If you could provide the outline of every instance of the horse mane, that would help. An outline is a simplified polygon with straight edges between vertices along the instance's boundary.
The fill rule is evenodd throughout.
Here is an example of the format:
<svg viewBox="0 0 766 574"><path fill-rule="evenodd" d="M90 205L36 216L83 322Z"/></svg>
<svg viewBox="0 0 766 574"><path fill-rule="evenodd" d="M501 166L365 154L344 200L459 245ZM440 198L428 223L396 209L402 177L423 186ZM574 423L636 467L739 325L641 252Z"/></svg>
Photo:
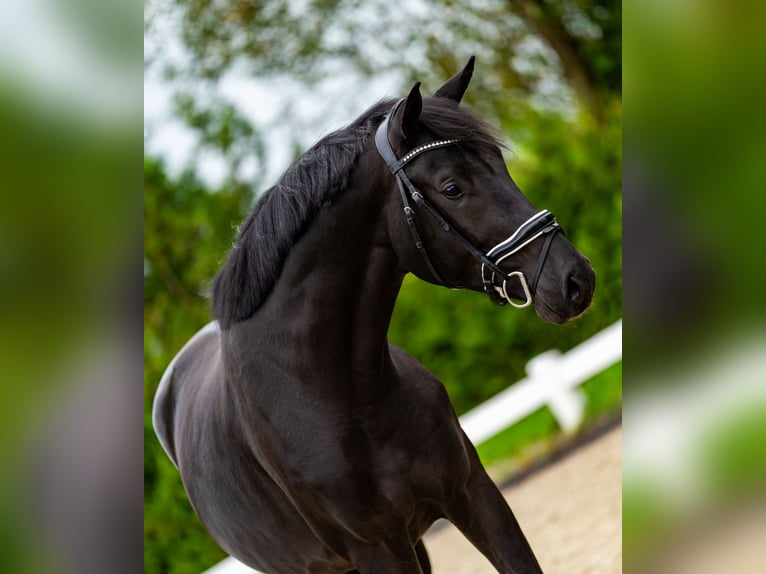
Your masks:
<svg viewBox="0 0 766 574"><path fill-rule="evenodd" d="M359 157L368 145L368 141L396 100L386 99L375 104L349 125L325 136L292 164L274 186L262 194L251 213L241 226L235 243L212 286L212 311L222 330L251 317L267 298L278 278L287 255L322 208L332 203L345 189ZM439 139L458 138L463 149L484 154L502 145L492 129L477 116L448 99L436 97L425 98L420 122Z"/></svg>

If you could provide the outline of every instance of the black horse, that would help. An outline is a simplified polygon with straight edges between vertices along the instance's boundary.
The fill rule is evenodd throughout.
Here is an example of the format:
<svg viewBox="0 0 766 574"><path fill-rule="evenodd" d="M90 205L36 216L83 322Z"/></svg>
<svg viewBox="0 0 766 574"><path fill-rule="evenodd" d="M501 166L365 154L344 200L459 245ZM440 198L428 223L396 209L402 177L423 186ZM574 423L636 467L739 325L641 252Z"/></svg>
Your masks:
<svg viewBox="0 0 766 574"><path fill-rule="evenodd" d="M163 446L178 468L191 503L208 531L228 553L254 568L272 574L339 573L429 573L431 568L421 537L435 520L445 516L503 573L542 572L510 508L481 465L474 448L461 429L442 384L418 362L386 339L389 323L402 280L408 271L432 283L487 292L497 303L532 304L542 319L560 324L582 313L591 302L596 278L587 260L567 241L551 213L536 210L511 180L492 130L459 104L473 72L473 57L464 70L445 83L432 97L422 98L417 83L405 99L380 101L347 127L325 137L300 158L257 203L213 285L213 311L217 320L197 334L177 355L163 377L154 404L154 426Z"/></svg>

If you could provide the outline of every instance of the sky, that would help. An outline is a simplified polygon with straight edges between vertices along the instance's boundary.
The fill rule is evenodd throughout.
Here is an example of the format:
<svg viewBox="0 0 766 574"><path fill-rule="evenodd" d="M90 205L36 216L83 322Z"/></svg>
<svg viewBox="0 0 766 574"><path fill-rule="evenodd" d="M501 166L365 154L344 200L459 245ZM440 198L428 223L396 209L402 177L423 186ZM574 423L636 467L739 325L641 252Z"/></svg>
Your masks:
<svg viewBox="0 0 766 574"><path fill-rule="evenodd" d="M310 89L301 83L284 78L259 79L235 74L227 74L221 82L219 92L263 133L268 151L266 173L260 174L264 183L272 183L288 166L292 160L295 125L304 127L298 135L300 147L306 148L325 134L350 122L375 101L393 93L399 82L390 76L377 78L372 82L358 77L339 80L330 79ZM178 174L192 157L196 139L193 132L173 115L173 86L154 73L148 73L144 88L145 150L150 155L163 158L171 174ZM199 176L205 183L214 188L222 184L226 174L226 165L222 158L209 154L201 156L201 162L197 167ZM289 122L283 122L279 116L285 99L290 101L293 116ZM252 162L245 166L245 177L253 179L255 166ZM348 92L349 83L355 84L356 89ZM328 101L338 105L327 106Z"/></svg>
<svg viewBox="0 0 766 574"><path fill-rule="evenodd" d="M295 143L303 150L324 135L349 123L374 102L384 97L394 95L402 83L403 73L390 72L365 79L352 69L344 69L342 75L329 76L318 84L310 86L285 76L255 77L235 66L221 78L215 95L231 103L263 134L268 152L265 173L259 173L257 179L265 185L271 185L293 160ZM154 32L145 39L144 55L152 58L152 64L145 69L144 86L145 153L163 159L169 172L176 175L186 167L193 156L197 138L174 114L173 99L178 84L163 77L162 67L167 64L182 65L189 58L179 40L179 32L171 14L161 14L154 23ZM216 154L204 153L199 158L195 170L202 181L212 188L220 186L226 175L226 162ZM256 162L244 162L244 179L255 180ZM202 102L214 94L197 85L192 89ZM289 107L289 122L280 117L287 103ZM154 42L159 37L162 43Z"/></svg>

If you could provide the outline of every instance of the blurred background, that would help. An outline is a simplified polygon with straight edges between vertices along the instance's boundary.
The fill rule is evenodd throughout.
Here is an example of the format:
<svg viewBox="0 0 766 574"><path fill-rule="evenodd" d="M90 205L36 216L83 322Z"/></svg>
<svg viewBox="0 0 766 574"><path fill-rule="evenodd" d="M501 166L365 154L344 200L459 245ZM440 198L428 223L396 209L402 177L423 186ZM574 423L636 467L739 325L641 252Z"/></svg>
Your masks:
<svg viewBox="0 0 766 574"><path fill-rule="evenodd" d="M141 275L142 214L141 195L142 113L141 10L137 3L33 0L26 2L0 1L0 286L0 558L0 570L7 572L136 572L141 568L142 438L140 431L143 403L138 389L142 368Z"/></svg>
<svg viewBox="0 0 766 574"><path fill-rule="evenodd" d="M766 77L761 71L766 48L758 23L766 16L764 3L708 1L629 2L624 5L623 48L625 98L623 190L624 196L624 279L623 532L624 571L629 572L760 572L763 568L763 542L766 531L766 326L764 318L763 216L766 208L764 150Z"/></svg>
<svg viewBox="0 0 766 574"><path fill-rule="evenodd" d="M199 572L225 556L205 533L187 501L178 474L161 449L150 426L150 405L158 382L169 361L194 332L211 319L206 291L233 241L236 228L257 199L302 152L323 135L348 123L380 98L405 95L414 81L422 81L425 95L434 91L476 54L476 71L464 101L496 127L509 147L506 157L512 176L535 205L555 212L571 241L590 258L599 278L593 308L581 319L563 327L545 324L530 310L499 309L478 293L443 290L408 276L399 295L389 338L415 356L444 382L459 415L524 377L526 362L550 348L566 351L621 318L621 77L621 10L619 2L599 2L476 0L392 4L383 1L259 2L190 0L146 3L146 55L144 188L145 514L145 571L150 572ZM483 462L497 467L499 481L536 463L561 447L562 433L548 407L543 407L481 447ZM583 385L587 400L584 431L591 425L619 417L621 402L620 363Z"/></svg>

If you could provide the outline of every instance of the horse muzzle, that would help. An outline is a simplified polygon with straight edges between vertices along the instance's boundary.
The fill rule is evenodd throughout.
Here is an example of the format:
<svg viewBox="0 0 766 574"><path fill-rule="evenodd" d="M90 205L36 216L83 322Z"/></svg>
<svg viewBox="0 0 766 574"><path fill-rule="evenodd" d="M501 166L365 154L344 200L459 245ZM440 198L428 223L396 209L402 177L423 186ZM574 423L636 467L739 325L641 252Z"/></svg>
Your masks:
<svg viewBox="0 0 766 574"><path fill-rule="evenodd" d="M506 239L496 245L487 252L485 257L488 261L482 262L481 269L483 289L493 301L502 306L509 303L516 308L523 308L532 305L540 277L552 242L556 234L563 231L553 214L547 210L541 210L523 223ZM505 272L498 266L501 262L524 248L537 239L544 236L545 238L531 281L527 280L526 275L520 270ZM521 302L515 301L510 294L510 281L519 281L525 299Z"/></svg>

